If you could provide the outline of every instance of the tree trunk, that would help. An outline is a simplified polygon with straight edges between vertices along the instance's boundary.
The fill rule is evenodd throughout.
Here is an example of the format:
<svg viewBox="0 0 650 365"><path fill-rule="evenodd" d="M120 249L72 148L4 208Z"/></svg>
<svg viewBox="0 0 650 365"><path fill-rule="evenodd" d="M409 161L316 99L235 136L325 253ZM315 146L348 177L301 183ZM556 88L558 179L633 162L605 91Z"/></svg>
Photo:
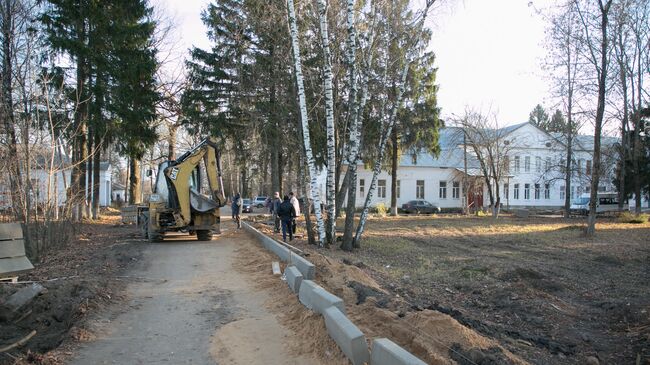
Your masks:
<svg viewBox="0 0 650 365"><path fill-rule="evenodd" d="M326 241L325 232L320 204L321 204L320 195L318 189L317 172L311 146L309 127L303 76L302 70L296 18L294 4L293 0L287 0L288 16L293 53L294 67L296 75L296 83L298 87L298 95L304 148L310 175L311 185L311 194L314 205L319 237L318 241L320 246L324 245Z"/></svg>
<svg viewBox="0 0 650 365"><path fill-rule="evenodd" d="M598 85L598 100L595 123L594 136L594 149L589 209L588 223L586 231L586 236L593 236L595 233L596 213L596 209L598 202L598 189L600 177L601 163L601 142L602 126L604 115L608 58L608 38L607 34L608 20L608 14L611 4L611 0L603 7L601 3L601 31L602 37L601 44L600 65Z"/></svg>
<svg viewBox="0 0 650 365"><path fill-rule="evenodd" d="M306 167L303 160L303 154L298 159L298 172L299 194L301 194L303 203L301 207L305 220L306 231L308 242L311 246L316 244L311 217L311 201L309 197L311 195L308 193L309 185L305 175L305 169Z"/></svg>
<svg viewBox="0 0 650 365"><path fill-rule="evenodd" d="M132 157L130 159L130 167L129 190L129 204L133 205L141 203L141 189L140 166L140 161Z"/></svg>
<svg viewBox="0 0 650 365"><path fill-rule="evenodd" d="M100 164L101 158L101 141L99 136L95 135L95 146L93 162L93 183L92 187L93 191L92 196L92 219L99 219L100 203L101 200L100 189L102 181L100 181L101 163Z"/></svg>
<svg viewBox="0 0 650 365"><path fill-rule="evenodd" d="M336 227L335 198L336 198L335 175L336 157L335 134L333 97L332 82L331 56L330 52L327 15L327 5L326 0L317 0L320 31L324 61L323 69L325 102L326 127L327 133L327 165L326 200L327 212L326 237L328 245L333 243L335 239Z"/></svg>
<svg viewBox="0 0 650 365"><path fill-rule="evenodd" d="M565 190L564 213L564 218L570 218L571 194L572 178L571 161L573 157L572 150L573 141L572 120L571 113L569 113L567 120L567 138L566 153L565 172Z"/></svg>
<svg viewBox="0 0 650 365"><path fill-rule="evenodd" d="M15 219L20 222L24 221L23 207L24 203L21 193L25 191L22 184L17 146L17 140L15 126L14 104L13 99L12 42L14 36L12 27L13 19L11 0L4 0L4 4L1 15L4 21L2 23L2 36L3 40L2 79L3 91L2 110L4 127L4 131L7 135L8 143L7 154L6 158L9 165L9 176L11 199Z"/></svg>
<svg viewBox="0 0 650 365"><path fill-rule="evenodd" d="M398 162L398 152L399 152L397 128L393 128L391 136L392 140L391 173L391 201L390 216L397 216L397 184Z"/></svg>
<svg viewBox="0 0 650 365"><path fill-rule="evenodd" d="M93 128L89 128L87 144L88 146L89 155L87 160L85 164L86 166L86 188L84 196L85 197L84 202L85 217L92 220L92 207L94 199L94 185L95 181L93 180L94 174L94 139L93 137L95 133Z"/></svg>
<svg viewBox="0 0 650 365"><path fill-rule="evenodd" d="M346 169L346 171L343 177L343 179L340 185L340 187L337 193L336 200L336 209L337 217L340 217L342 209L343 202L346 197L348 187L349 183L349 169Z"/></svg>
<svg viewBox="0 0 650 365"><path fill-rule="evenodd" d="M642 89L642 83L644 79L642 68L641 50L639 49L637 53L637 103L634 115L634 139L633 162L634 180L635 208L635 214L638 216L641 212L641 204L642 198L640 168L639 163L641 156L643 145L640 137L641 129L643 128L641 114L641 109L643 108ZM638 32L636 35L638 45L640 42Z"/></svg>
<svg viewBox="0 0 650 365"><path fill-rule="evenodd" d="M176 153L175 148L177 137L178 124L174 123L169 126L168 145L168 160L175 160L176 158Z"/></svg>

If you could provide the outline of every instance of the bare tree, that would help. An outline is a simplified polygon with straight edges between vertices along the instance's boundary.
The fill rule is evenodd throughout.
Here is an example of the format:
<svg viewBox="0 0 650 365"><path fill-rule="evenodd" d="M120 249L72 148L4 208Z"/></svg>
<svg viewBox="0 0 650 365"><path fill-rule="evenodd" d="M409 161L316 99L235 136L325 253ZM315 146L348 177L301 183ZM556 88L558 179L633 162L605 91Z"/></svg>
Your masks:
<svg viewBox="0 0 650 365"><path fill-rule="evenodd" d="M485 113L467 108L463 116L456 118L455 123L462 130L464 143L472 152L480 168L489 198L493 217L498 219L501 203L500 187L509 172L509 153L517 143L511 139L506 138L510 130L500 127L496 115L492 113Z"/></svg>
<svg viewBox="0 0 650 365"><path fill-rule="evenodd" d="M579 36L581 29L575 0L571 0L560 6L556 13L550 16L548 33L550 53L545 65L550 68L550 74L556 96L561 100L566 118L566 123L562 135L562 141L565 151L564 161L565 165L561 169L564 173L565 192L564 211L564 216L568 218L570 214L571 198L570 193L572 186L572 175L574 140L576 134L579 129L579 125L576 115L576 101L584 90L583 85L579 82L584 72L584 63L580 57L583 45L582 41Z"/></svg>
<svg viewBox="0 0 650 365"><path fill-rule="evenodd" d="M610 12L613 0L598 0L596 5L579 0L575 0L575 4L578 17L582 26L580 37L584 46L584 57L593 68L597 81L597 102L594 125L593 163L588 222L585 234L590 237L595 233L596 209L598 202L598 191L601 169L601 142L602 128L605 111L605 100L607 89L607 76L610 60L610 41L608 33Z"/></svg>

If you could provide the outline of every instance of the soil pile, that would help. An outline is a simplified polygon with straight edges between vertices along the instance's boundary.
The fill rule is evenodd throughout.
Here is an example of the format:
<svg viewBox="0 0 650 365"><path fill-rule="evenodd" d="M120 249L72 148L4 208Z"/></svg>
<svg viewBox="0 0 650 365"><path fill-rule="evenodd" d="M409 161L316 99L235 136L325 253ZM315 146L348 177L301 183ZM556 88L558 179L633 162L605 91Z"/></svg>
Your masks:
<svg viewBox="0 0 650 365"><path fill-rule="evenodd" d="M113 215L91 223L84 223L79 226L77 234L71 242L54 248L41 255L41 261L35 264L35 269L21 277L18 284L4 283L0 284L0 298L6 298L21 287L32 282L38 282L45 287L46 291L34 299L20 316L8 322L0 322L0 347L12 344L35 330L36 334L22 347L0 354L0 364L19 364L24 363L49 364L60 364L69 354L69 346L75 341L87 341L92 339L93 335L84 328L84 319L91 313L111 302L120 299L119 294L125 283L118 276L129 263L139 260L140 252L135 227L119 225L119 216Z"/></svg>

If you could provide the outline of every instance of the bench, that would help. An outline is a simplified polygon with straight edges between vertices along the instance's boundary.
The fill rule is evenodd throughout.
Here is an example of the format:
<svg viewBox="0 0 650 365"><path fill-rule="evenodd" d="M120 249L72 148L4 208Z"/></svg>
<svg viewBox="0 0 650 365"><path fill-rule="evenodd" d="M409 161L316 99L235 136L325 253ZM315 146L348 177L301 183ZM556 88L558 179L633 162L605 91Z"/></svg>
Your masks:
<svg viewBox="0 0 650 365"><path fill-rule="evenodd" d="M14 282L18 275L34 269L34 267L26 256L24 239L21 224L17 223L5 223L0 225L0 280L12 279Z"/></svg>

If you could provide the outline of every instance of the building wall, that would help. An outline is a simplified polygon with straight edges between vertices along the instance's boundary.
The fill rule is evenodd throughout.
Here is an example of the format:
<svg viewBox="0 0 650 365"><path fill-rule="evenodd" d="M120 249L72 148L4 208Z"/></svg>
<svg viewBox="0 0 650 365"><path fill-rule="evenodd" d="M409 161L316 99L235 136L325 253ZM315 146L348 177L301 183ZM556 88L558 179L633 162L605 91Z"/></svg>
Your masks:
<svg viewBox="0 0 650 365"><path fill-rule="evenodd" d="M508 134L504 139L508 143L502 149L507 152L510 169L502 174L503 178L498 184L503 207L560 207L564 205L565 184L563 172L565 147L555 139L532 125L526 124ZM425 188L424 199L443 208L461 208L463 204L463 192L457 199L453 195L453 182L457 180L462 190L463 166L450 167L426 166L403 166L398 169L397 178L400 183L400 194L398 198L398 206L416 198L416 180L424 180ZM587 173L587 165L591 164L592 153L577 145L574 151L575 168L579 171L573 173L571 195L574 198L589 191L591 182L591 175ZM372 177L372 172L359 165L358 172L356 206L362 208ZM604 169L599 184L601 190L616 191L611 181L616 161L611 157L604 159ZM381 171L377 181L386 181L385 198L376 192L371 203L371 207L381 202L390 207L391 187L391 176L385 171ZM440 196L440 181L446 181L446 199ZM488 191L484 184L483 201L485 206L490 204ZM536 183L539 185L539 196L535 194ZM364 192L361 191L361 180L364 180ZM519 189L518 198L515 193L516 184ZM519 160L519 169L516 168L517 156ZM530 193L526 196L526 184ZM545 192L548 184L548 194ZM438 163L447 163L445 160Z"/></svg>
<svg viewBox="0 0 650 365"><path fill-rule="evenodd" d="M70 187L71 177L71 169L60 171L54 174L51 179L50 193L53 204L55 199L54 192L56 190L57 195L56 199L59 206L65 205L66 199L66 187ZM31 175L32 185L37 197L37 201L42 204L47 202L48 198L48 185L49 175L46 170L37 169L32 171ZM110 169L100 171L100 206L108 206L111 202L111 176ZM92 177L88 181L88 188L91 189ZM63 180L65 177L65 185Z"/></svg>
<svg viewBox="0 0 650 365"><path fill-rule="evenodd" d="M462 195L459 192L459 198L453 198L453 182L456 181L459 185L459 190L462 185L461 180L462 176L455 169L451 168L411 167L400 167L397 174L399 183L399 195L397 202L399 207L408 201L416 199L417 181L424 180L424 199L443 208L451 208L462 207L461 199ZM364 203L372 178L372 171L364 169L360 166L358 173L356 204L357 207L362 207ZM377 188L370 206L375 206L380 202L390 207L391 195L391 177L388 172L382 171L378 178L378 185L382 180L386 183L385 196L379 196ZM440 192L440 182L443 181L447 183L445 198L441 197ZM364 180L364 192L361 191L361 180Z"/></svg>

